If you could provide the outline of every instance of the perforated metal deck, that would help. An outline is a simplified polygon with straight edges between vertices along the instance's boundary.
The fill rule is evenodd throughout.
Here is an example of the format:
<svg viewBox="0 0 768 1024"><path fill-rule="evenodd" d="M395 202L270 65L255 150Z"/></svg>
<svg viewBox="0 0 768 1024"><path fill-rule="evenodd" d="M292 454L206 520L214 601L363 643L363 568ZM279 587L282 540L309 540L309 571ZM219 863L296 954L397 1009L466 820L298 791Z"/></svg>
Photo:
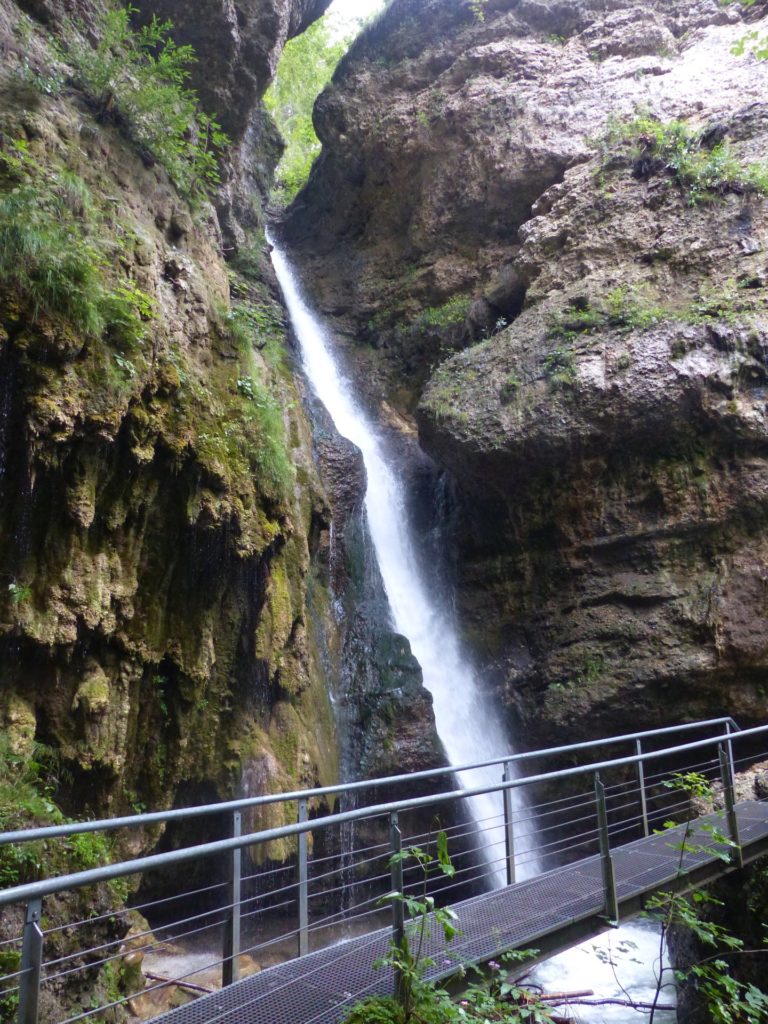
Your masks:
<svg viewBox="0 0 768 1024"><path fill-rule="evenodd" d="M274 967L156 1018L159 1024L339 1024L351 1005L365 995L390 993L393 984L390 971L372 969L372 962L387 951L390 929L382 929ZM437 961L433 976L446 976L455 970L457 958L482 963L508 949L534 945L549 953L605 928L602 869L600 857L590 857L521 883L455 904L462 935L450 945L450 954L435 935L427 952ZM679 843L684 826L616 848L613 853L620 911L628 916L638 911L646 898L661 887L685 887L680 868L694 882L713 879L730 869L713 852L682 853L674 844ZM736 807L744 860L752 860L768 850L768 804L750 800ZM712 844L706 824L722 828L720 817L700 818L690 843Z"/></svg>

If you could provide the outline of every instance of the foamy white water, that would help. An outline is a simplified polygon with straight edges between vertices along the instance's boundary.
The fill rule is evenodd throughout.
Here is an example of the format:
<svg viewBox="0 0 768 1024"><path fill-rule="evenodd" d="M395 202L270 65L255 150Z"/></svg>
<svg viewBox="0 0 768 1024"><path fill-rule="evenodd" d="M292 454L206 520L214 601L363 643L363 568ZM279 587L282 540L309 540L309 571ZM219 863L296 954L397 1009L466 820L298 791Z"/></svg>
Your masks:
<svg viewBox="0 0 768 1024"><path fill-rule="evenodd" d="M598 999L618 999L650 1004L654 998L659 967L659 928L649 921L640 920L629 923L570 949L538 966L534 972L534 980L548 992L571 992L592 989ZM647 1018L647 1009L644 1015L630 1007L617 1005L585 1006L562 1007L563 1014L582 1024L634 1024ZM677 1018L675 1010L656 1011L656 1024L674 1024ZM670 986L662 991L659 1004L667 1006L675 1004L675 990Z"/></svg>
<svg viewBox="0 0 768 1024"><path fill-rule="evenodd" d="M307 305L286 256L272 239L272 258L301 351L303 365L311 385L332 418L337 431L361 449L367 473L366 509L368 522L396 631L407 637L423 672L424 684L433 697L436 728L452 766L505 756L513 751L497 714L478 685L470 667L462 654L451 619L433 595L419 570L407 517L403 491L379 433L354 400L352 390L336 365L328 332L319 317ZM506 883L502 801L499 794L487 794L471 798L471 812L486 838L486 856L497 884ZM531 820L527 818L527 799L514 790L514 814L521 819L516 831L517 879L524 879L540 871ZM461 784L470 787L499 782L501 765L461 773Z"/></svg>

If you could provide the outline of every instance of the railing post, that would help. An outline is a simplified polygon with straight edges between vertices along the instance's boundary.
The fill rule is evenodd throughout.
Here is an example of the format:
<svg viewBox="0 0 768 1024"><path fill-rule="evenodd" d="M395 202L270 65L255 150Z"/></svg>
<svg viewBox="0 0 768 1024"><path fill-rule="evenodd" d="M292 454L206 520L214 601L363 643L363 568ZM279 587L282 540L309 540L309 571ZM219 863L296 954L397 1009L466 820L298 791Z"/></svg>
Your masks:
<svg viewBox="0 0 768 1024"><path fill-rule="evenodd" d="M405 934L404 907L402 899L393 898L392 903L392 945L401 947ZM402 835L399 823L399 816L397 812L390 812L390 850L393 857L402 852ZM404 894L404 880L402 859L391 860L391 881L393 894ZM402 978L399 970L394 967L394 986L395 996L399 1001L402 996Z"/></svg>
<svg viewBox="0 0 768 1024"><path fill-rule="evenodd" d="M43 945L43 937L41 927L42 900L32 900L27 904L22 948L21 971L19 982L18 1024L37 1024Z"/></svg>
<svg viewBox="0 0 768 1024"><path fill-rule="evenodd" d="M641 812L643 825L644 834L647 838L650 835L645 782L644 761L640 760L637 763L637 771L640 793ZM636 752L638 757L642 757L642 743L640 739L636 739Z"/></svg>
<svg viewBox="0 0 768 1024"><path fill-rule="evenodd" d="M739 828L735 808L734 778L732 768L732 762L725 745L720 743L718 749L721 777L723 785L724 797L730 839L736 845L732 848L731 859L740 868L744 867L743 853L740 842Z"/></svg>
<svg viewBox="0 0 768 1024"><path fill-rule="evenodd" d="M298 956L305 956L309 951L308 887L308 834L304 832L298 835L298 854L297 873L298 895ZM300 798L298 802L298 822L302 823L308 821L308 802L306 798Z"/></svg>
<svg viewBox="0 0 768 1024"><path fill-rule="evenodd" d="M735 772L735 768L733 752L733 744L730 737L732 730L732 725L731 721L726 721L726 733L728 737L726 742L726 746L728 757L728 762L730 767L731 777L733 779Z"/></svg>
<svg viewBox="0 0 768 1024"><path fill-rule="evenodd" d="M594 776L595 794L597 807L598 829L603 878L603 885L605 901L605 916L612 925L619 925L619 915L614 865L610 850L610 841L608 827L608 820L605 793L605 787L597 771Z"/></svg>
<svg viewBox="0 0 768 1024"><path fill-rule="evenodd" d="M240 970L241 924L241 890L242 868L242 848L237 848L232 853L230 864L230 877L228 889L230 907L225 927L222 975L222 985L227 986L239 980ZM242 817L240 812L233 812L232 838L239 838L242 834Z"/></svg>
<svg viewBox="0 0 768 1024"><path fill-rule="evenodd" d="M512 791L507 787L503 792L503 798L506 856L506 867L507 885L514 885L516 880L513 812ZM512 762L505 762L502 778L502 782L512 782Z"/></svg>

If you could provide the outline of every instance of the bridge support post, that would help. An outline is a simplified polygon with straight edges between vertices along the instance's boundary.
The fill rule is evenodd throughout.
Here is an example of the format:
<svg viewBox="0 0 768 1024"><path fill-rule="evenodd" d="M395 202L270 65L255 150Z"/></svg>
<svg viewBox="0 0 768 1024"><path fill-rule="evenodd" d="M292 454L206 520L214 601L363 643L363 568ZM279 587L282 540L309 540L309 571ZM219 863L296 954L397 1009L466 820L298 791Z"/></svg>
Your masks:
<svg viewBox="0 0 768 1024"><path fill-rule="evenodd" d="M43 937L41 927L42 900L32 900L27 904L22 948L21 971L19 982L18 1024L37 1024L43 945Z"/></svg>
<svg viewBox="0 0 768 1024"><path fill-rule="evenodd" d="M595 793L597 808L598 830L602 868L605 903L605 916L612 925L619 925L619 915L614 865L610 849L610 842L605 791L605 787L597 771L594 776Z"/></svg>
<svg viewBox="0 0 768 1024"><path fill-rule="evenodd" d="M308 835L305 831L298 836L298 844L297 873L298 897L298 956L305 956L309 951L308 881ZM298 804L298 822L302 823L308 821L308 802L306 798L300 798Z"/></svg>
<svg viewBox="0 0 768 1024"><path fill-rule="evenodd" d="M402 900L393 899L392 904L392 944L400 947L405 936L404 906ZM391 812L390 817L390 848L392 856L402 853L402 834L399 824L399 817L398 812ZM392 893L404 894L404 884L402 860L398 858L391 861L391 875ZM399 1001L402 997L402 978L399 970L394 968L394 990L395 996Z"/></svg>
<svg viewBox="0 0 768 1024"><path fill-rule="evenodd" d="M640 794L641 812L644 834L647 838L650 835L645 780L644 762L641 760L637 762L637 771ZM636 739L636 752L638 757L642 757L642 743L640 739Z"/></svg>
<svg viewBox="0 0 768 1024"><path fill-rule="evenodd" d="M241 925L241 890L242 868L242 850L238 848L232 852L228 893L229 908L225 928L222 973L222 985L227 986L239 980L240 971ZM242 817L240 812L233 812L232 834L234 838L240 837L242 833Z"/></svg>
<svg viewBox="0 0 768 1024"><path fill-rule="evenodd" d="M735 810L735 798L733 768L729 751L724 744L720 744L718 748L721 777L723 786L726 815L728 823L729 837L734 844L731 853L731 861L740 868L744 867L743 853L740 841L738 821Z"/></svg>
<svg viewBox="0 0 768 1024"><path fill-rule="evenodd" d="M514 885L516 880L515 855L512 793L510 789L504 789L503 794L506 858L506 869L507 885ZM502 782L508 782L512 780L512 762L505 762L502 778Z"/></svg>

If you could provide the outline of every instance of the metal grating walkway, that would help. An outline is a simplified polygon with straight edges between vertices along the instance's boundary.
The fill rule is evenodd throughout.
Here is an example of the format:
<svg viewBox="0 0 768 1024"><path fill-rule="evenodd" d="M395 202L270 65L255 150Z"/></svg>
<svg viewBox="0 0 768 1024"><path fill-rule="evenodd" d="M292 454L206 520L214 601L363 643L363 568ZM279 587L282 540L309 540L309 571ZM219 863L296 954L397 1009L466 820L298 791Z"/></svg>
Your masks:
<svg viewBox="0 0 768 1024"><path fill-rule="evenodd" d="M392 992L391 972L372 969L372 962L387 951L391 930L382 930L335 945L274 967L156 1018L159 1024L338 1024L353 1003L366 995ZM455 904L462 934L447 949L435 936L427 952L438 962L432 976L443 977L454 972L457 959L482 963L508 949L535 946L547 955L605 929L602 863L597 855L548 872L527 881ZM637 914L647 897L660 888L681 888L710 881L731 869L714 853L685 854L679 871L681 852L674 848L685 829L684 825L612 850L621 915ZM750 861L768 851L768 804L749 800L736 806L744 860ZM721 817L712 815L698 820L690 842L712 845L711 835L700 827L710 823L722 828Z"/></svg>

